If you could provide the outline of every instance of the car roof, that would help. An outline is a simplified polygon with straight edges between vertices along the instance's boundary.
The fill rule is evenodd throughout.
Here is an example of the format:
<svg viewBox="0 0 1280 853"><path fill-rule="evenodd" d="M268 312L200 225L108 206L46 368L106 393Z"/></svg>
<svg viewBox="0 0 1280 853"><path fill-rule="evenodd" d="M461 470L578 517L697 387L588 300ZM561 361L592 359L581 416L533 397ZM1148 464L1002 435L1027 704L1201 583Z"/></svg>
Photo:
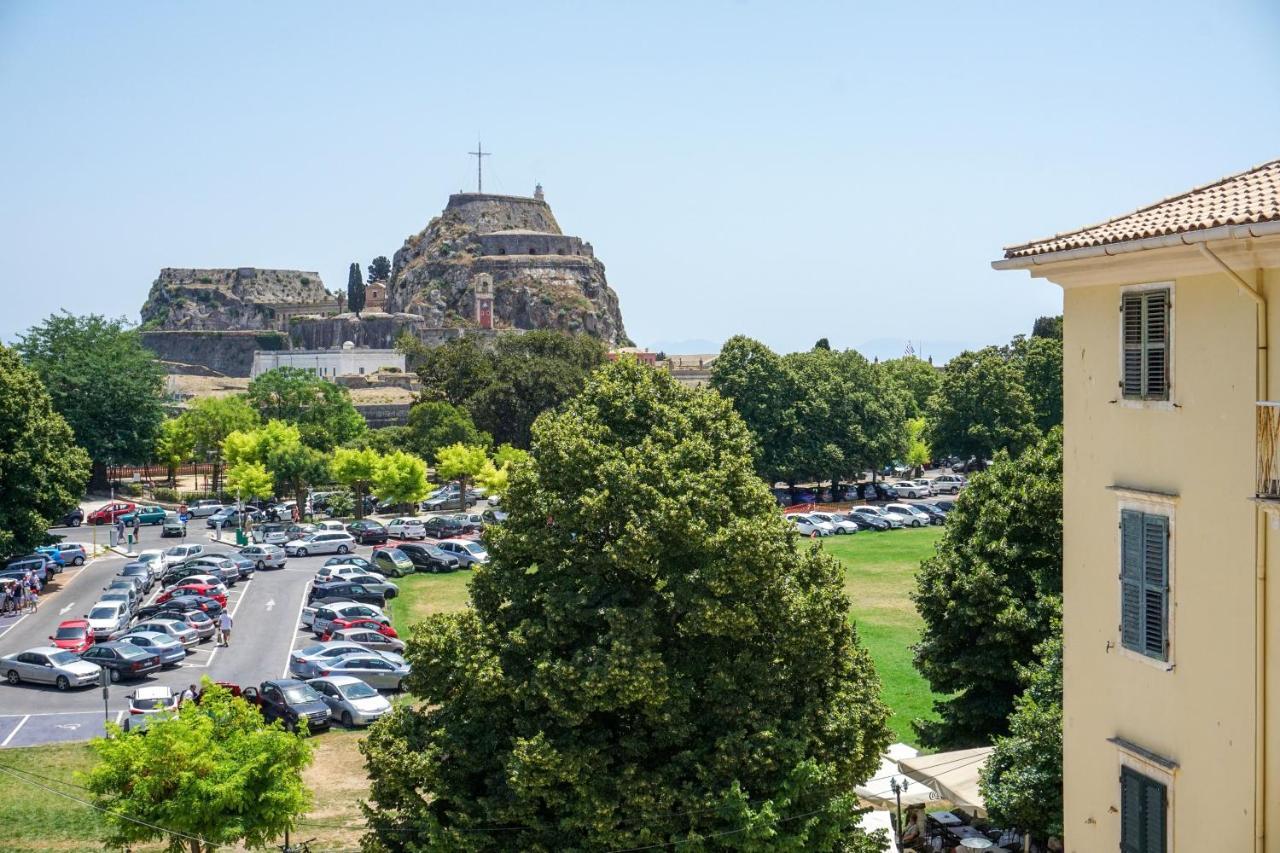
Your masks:
<svg viewBox="0 0 1280 853"><path fill-rule="evenodd" d="M134 699L171 698L174 694L170 687L162 685L145 685L135 689L133 695Z"/></svg>
<svg viewBox="0 0 1280 853"><path fill-rule="evenodd" d="M262 682L264 686L269 685L282 688L303 685L306 683L298 679L285 678L287 679L274 679Z"/></svg>
<svg viewBox="0 0 1280 853"><path fill-rule="evenodd" d="M359 683L364 683L363 680L355 676L341 675L331 675L329 676L319 677L311 680L311 682L320 681L324 681L338 687L349 686Z"/></svg>
<svg viewBox="0 0 1280 853"><path fill-rule="evenodd" d="M87 627L89 623L87 619L69 619L59 622L58 627Z"/></svg>
<svg viewBox="0 0 1280 853"><path fill-rule="evenodd" d="M33 653L50 654L67 651L53 646L41 646L21 650L17 652L18 654L25 653Z"/></svg>

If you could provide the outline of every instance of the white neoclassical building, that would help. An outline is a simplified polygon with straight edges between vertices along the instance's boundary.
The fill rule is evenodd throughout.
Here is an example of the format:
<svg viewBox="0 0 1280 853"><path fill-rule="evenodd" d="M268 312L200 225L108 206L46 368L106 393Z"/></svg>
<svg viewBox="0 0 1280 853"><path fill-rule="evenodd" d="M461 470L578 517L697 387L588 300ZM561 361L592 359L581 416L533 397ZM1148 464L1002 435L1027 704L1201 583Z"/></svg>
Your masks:
<svg viewBox="0 0 1280 853"><path fill-rule="evenodd" d="M392 349L378 349L356 348L352 342L347 342L340 348L305 350L255 351L251 373L251 378L278 367L293 367L311 371L319 376L330 378L339 376L371 374L388 368L402 372L406 371L406 360L404 354Z"/></svg>

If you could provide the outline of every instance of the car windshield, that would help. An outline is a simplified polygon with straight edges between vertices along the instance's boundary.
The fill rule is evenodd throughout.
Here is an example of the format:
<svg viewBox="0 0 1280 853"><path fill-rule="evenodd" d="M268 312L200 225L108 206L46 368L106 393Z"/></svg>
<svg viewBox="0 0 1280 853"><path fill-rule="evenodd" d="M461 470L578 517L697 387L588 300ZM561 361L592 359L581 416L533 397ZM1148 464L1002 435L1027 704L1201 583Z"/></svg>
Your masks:
<svg viewBox="0 0 1280 853"><path fill-rule="evenodd" d="M49 660L55 665L67 665L78 661L79 657L75 654L69 651L60 651L49 656Z"/></svg>
<svg viewBox="0 0 1280 853"><path fill-rule="evenodd" d="M163 697L153 697L149 698L136 698L132 700L132 707L141 710L160 710L166 708L168 704L168 700Z"/></svg>
<svg viewBox="0 0 1280 853"><path fill-rule="evenodd" d="M373 697L378 695L377 691L364 682L359 682L347 686L342 689L343 695L348 699L360 699Z"/></svg>
<svg viewBox="0 0 1280 853"><path fill-rule="evenodd" d="M304 657L315 655L325 650L326 646L321 643L305 646L297 654Z"/></svg>
<svg viewBox="0 0 1280 853"><path fill-rule="evenodd" d="M118 610L113 607L99 607L94 609L90 612L89 619L111 619L116 617Z"/></svg>
<svg viewBox="0 0 1280 853"><path fill-rule="evenodd" d="M59 627L56 632L56 639L79 639L85 636L86 631L84 627Z"/></svg>
<svg viewBox="0 0 1280 853"><path fill-rule="evenodd" d="M397 548L398 549L390 549L383 551L393 562L404 562L408 561L408 557L404 552Z"/></svg>
<svg viewBox="0 0 1280 853"><path fill-rule="evenodd" d="M313 688L308 685L298 685L287 688L283 691L286 701L290 704L299 704L307 702L311 702L319 700L319 695Z"/></svg>
<svg viewBox="0 0 1280 853"><path fill-rule="evenodd" d="M476 543L465 543L464 548L472 554L476 556L485 556L487 553L484 547Z"/></svg>

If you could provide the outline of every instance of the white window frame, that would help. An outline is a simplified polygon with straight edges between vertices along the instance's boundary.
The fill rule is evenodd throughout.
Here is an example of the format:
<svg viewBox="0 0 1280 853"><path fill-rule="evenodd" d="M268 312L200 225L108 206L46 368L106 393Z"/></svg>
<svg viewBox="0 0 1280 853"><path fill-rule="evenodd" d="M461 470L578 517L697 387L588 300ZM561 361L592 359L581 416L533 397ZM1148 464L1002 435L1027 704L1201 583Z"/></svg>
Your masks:
<svg viewBox="0 0 1280 853"><path fill-rule="evenodd" d="M1120 799L1120 786L1119 779L1122 768L1127 768L1143 775L1165 786L1166 792L1165 847L1166 853L1175 853L1175 795L1176 788L1174 771L1118 744L1114 744L1117 751L1116 780L1116 796ZM1122 829L1118 826L1117 838ZM1124 814L1120 814L1121 822Z"/></svg>
<svg viewBox="0 0 1280 853"><path fill-rule="evenodd" d="M1177 592L1176 579L1176 496L1113 487L1119 497L1115 519L1116 529L1116 553L1115 561L1116 583L1112 597L1115 616L1115 647L1122 657L1139 662L1162 671L1171 672L1175 669L1177 640L1176 625ZM1166 605L1167 618L1166 631L1168 652L1166 660L1160 660L1125 647L1120 633L1123 619L1120 575L1123 569L1123 550L1122 513L1127 510L1166 517L1168 523L1167 568L1169 593Z"/></svg>
<svg viewBox="0 0 1280 853"><path fill-rule="evenodd" d="M1123 391L1124 369L1124 331L1123 312L1119 307L1116 312L1117 320L1117 356L1116 361L1117 391L1116 400L1124 408L1175 411L1178 407L1175 401L1176 384L1175 379L1175 339L1176 319L1175 282L1170 280L1129 285L1120 288L1119 299L1122 307L1125 294L1129 293L1163 289L1169 291L1169 319L1167 332L1166 353L1168 392L1168 400L1146 400L1126 398Z"/></svg>

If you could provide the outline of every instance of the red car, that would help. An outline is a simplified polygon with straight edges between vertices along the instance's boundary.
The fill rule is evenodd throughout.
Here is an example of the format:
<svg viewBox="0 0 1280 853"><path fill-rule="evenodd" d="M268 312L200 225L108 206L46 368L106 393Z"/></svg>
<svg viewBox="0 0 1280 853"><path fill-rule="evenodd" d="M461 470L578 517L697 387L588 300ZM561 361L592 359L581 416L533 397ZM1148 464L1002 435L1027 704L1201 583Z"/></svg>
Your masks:
<svg viewBox="0 0 1280 853"><path fill-rule="evenodd" d="M94 636L87 620L81 619L63 620L59 625L54 635L49 638L57 648L68 650L78 654L90 648L94 643Z"/></svg>
<svg viewBox="0 0 1280 853"><path fill-rule="evenodd" d="M350 618L337 618L331 621L332 629L320 637L321 641L328 641L332 639L332 631L340 630L348 628L364 628L378 631L382 635L398 639L398 633L390 626L367 617L354 617Z"/></svg>
<svg viewBox="0 0 1280 853"><path fill-rule="evenodd" d="M176 596L183 596L187 595L202 596L213 599L224 608L227 606L227 596L223 593L217 591L217 587L208 584L198 583L191 583L173 587L162 592L157 598L155 603L160 604L166 603Z"/></svg>
<svg viewBox="0 0 1280 853"><path fill-rule="evenodd" d="M90 513L85 520L89 523L95 525L114 523L117 519L134 511L137 507L133 502L116 501L108 504Z"/></svg>

